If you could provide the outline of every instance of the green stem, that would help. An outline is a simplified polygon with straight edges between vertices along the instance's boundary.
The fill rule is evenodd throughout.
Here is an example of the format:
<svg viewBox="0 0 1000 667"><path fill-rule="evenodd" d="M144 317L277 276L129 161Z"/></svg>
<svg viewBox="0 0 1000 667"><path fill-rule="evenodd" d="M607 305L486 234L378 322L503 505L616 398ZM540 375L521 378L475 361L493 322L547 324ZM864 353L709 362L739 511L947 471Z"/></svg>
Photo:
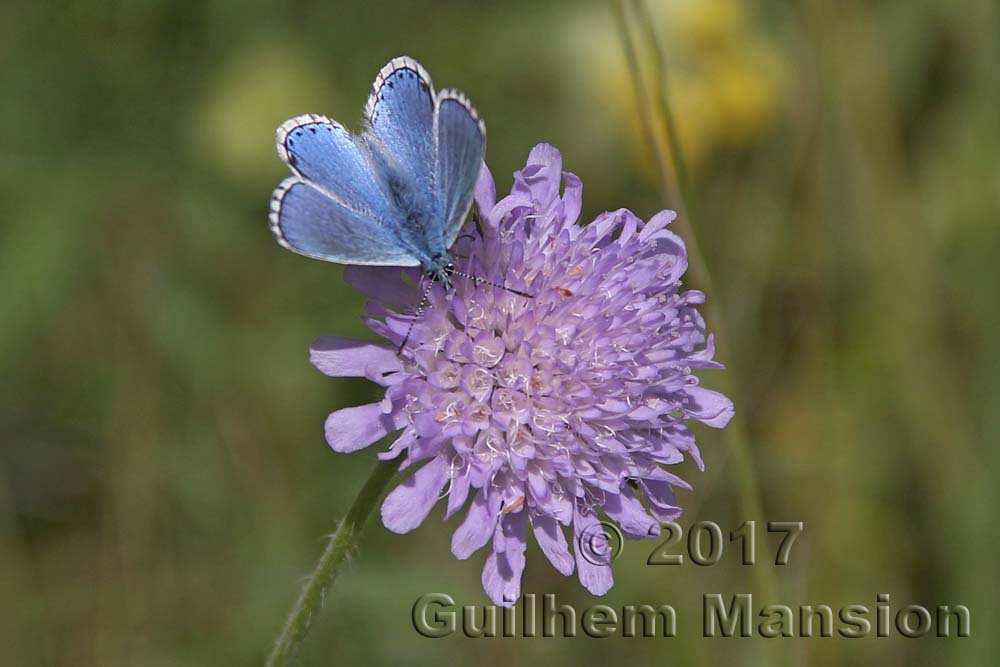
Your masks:
<svg viewBox="0 0 1000 667"><path fill-rule="evenodd" d="M348 511L347 515L330 538L325 550L303 588L292 610L267 662L267 667L285 667L293 664L301 644L310 629L313 620L321 608L328 590L334 581L341 567L356 548L366 520L383 496L388 485L398 469L398 460L379 462Z"/></svg>
<svg viewBox="0 0 1000 667"><path fill-rule="evenodd" d="M656 122L652 115L652 104L646 82L643 77L636 45L631 35L625 0L619 0L614 3L615 17L625 50L625 55L635 92L638 114L659 176L658 183L661 195L668 204L673 199L672 184L668 176L669 170L668 164L660 143L660 139L656 131Z"/></svg>
<svg viewBox="0 0 1000 667"><path fill-rule="evenodd" d="M694 227L698 219L694 189L677 131L675 118L668 97L665 54L656 35L652 17L642 2L637 3L647 38L656 50L656 78L666 135L666 148L657 129L657 120L653 113L654 103L642 73L638 46L629 21L627 0L617 0L614 4L616 21L622 38L627 62L636 94L640 119L656 165L660 193L667 205L681 210L683 214L673 223L685 240L689 260L689 270L696 284L707 293L713 293L712 278L701 253ZM671 176L671 167L676 178L676 186Z"/></svg>
<svg viewBox="0 0 1000 667"><path fill-rule="evenodd" d="M644 0L634 0L639 13L640 23L645 33L646 39L652 46L655 53L654 64L655 80L658 84L660 111L663 117L670 160L676 180L682 207L685 214L678 222L684 235L688 240L686 244L692 271L701 288L709 293L713 292L712 277L699 245L695 229L700 220L700 214L697 208L697 198L684 153L676 123L676 119L670 99L667 56L652 16ZM668 180L668 175L664 172L661 177Z"/></svg>
<svg viewBox="0 0 1000 667"><path fill-rule="evenodd" d="M643 0L634 0L646 38L655 50L654 71L659 90L659 110L663 120L670 161L677 179L678 195L687 219L678 220L688 253L690 271L695 282L707 292L712 293L712 275L700 248L695 228L696 205L694 188L679 139L666 80L668 64L666 55L653 18ZM668 163L655 126L656 119L650 107L652 103L641 68L637 40L629 21L628 0L616 0L615 5L616 17L623 40L630 73L636 88L641 119L656 157L662 192L667 193L670 188L670 174L666 167ZM763 510L758 479L749 450L745 424L738 414L723 434L732 457L736 485L739 491L740 505L749 518L763 518ZM728 339L724 312L715 298L706 304L707 316L722 339ZM754 571L758 587L773 600L776 587L773 573L769 567L757 567ZM720 388L739 405L741 397L735 384L727 377L720 381Z"/></svg>

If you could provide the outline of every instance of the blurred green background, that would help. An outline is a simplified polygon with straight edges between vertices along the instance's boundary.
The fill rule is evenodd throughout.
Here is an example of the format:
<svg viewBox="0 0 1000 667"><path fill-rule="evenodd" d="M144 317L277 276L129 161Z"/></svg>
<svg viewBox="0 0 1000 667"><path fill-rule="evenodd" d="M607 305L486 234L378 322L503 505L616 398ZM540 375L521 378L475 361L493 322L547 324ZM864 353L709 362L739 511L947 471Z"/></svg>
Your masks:
<svg viewBox="0 0 1000 667"><path fill-rule="evenodd" d="M553 142L584 183L584 219L624 205L646 218L666 205L643 128L609 2L198 2L6 2L0 10L0 499L0 662L11 665L259 665L329 533L373 467L374 451L337 456L324 444L325 414L377 396L367 382L325 378L307 363L307 347L318 334L372 337L358 320L363 301L342 282L340 268L280 251L266 229L268 195L286 171L274 153L273 131L286 117L321 112L356 128L372 78L389 57L405 53L420 59L438 84L466 91L489 125L487 159L503 191L535 142ZM707 386L730 385L759 483L762 515L746 514L725 435L698 427L707 473L685 463L679 471L695 484L682 525L711 519L728 531L747 519L804 521L805 530L784 569L767 564L775 542L762 539L760 565L773 573L777 596L762 603L874 606L876 593L891 593L893 605L967 604L973 614L971 639L701 639L700 596L754 591L754 568L740 566L730 545L718 566L649 567L644 563L655 543L627 543L606 604L671 603L681 620L675 639L424 639L411 629L410 608L421 593L447 592L461 604L485 604L479 576L483 555L455 562L440 507L419 531L400 537L371 522L360 555L342 576L304 648L303 664L428 664L443 660L497 666L538 659L550 664L775 664L986 665L997 660L997 447L1000 437L1000 224L1000 8L992 0L758 0L657 0L651 10L667 44L675 110L698 194L697 233L715 282L710 298L728 322L717 355L731 370L705 374ZM600 602L554 571L532 545L523 587L581 608Z"/></svg>

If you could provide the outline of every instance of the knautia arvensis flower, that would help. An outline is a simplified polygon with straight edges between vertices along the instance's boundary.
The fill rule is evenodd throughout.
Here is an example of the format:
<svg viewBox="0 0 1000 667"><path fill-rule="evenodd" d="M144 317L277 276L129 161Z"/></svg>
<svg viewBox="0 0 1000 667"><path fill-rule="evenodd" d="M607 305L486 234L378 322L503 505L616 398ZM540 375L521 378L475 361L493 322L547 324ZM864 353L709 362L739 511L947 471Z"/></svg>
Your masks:
<svg viewBox="0 0 1000 667"><path fill-rule="evenodd" d="M326 437L334 451L351 453L398 431L383 460L405 454L402 466L419 468L386 497L381 512L385 527L402 534L418 527L439 500L446 499L446 517L465 512L452 538L452 554L463 560L490 544L481 581L494 603L511 606L519 596L529 526L550 563L565 576L576 570L582 584L594 595L605 594L613 585L610 563L581 553L581 539L607 515L630 538L658 536L660 524L680 516L673 487L691 488L663 467L690 457L702 468L702 461L687 422L692 419L723 428L733 414L732 402L719 393L699 386L694 370L722 367L713 360L713 343L696 308L704 299L702 292L680 289L687 262L683 241L666 228L676 214L663 210L644 223L626 209L604 213L585 227L576 224L581 209L582 181L562 169L561 155L544 143L532 149L526 167L515 174L511 194L497 201L493 178L484 166L476 191L479 224L469 223L455 247L459 271L532 295L528 297L460 276L449 290L433 285L425 312L416 319L412 313L420 294L418 270L348 267L345 278L369 298L366 323L389 342L383 345L330 337L318 338L310 352L313 364L330 376L364 376L386 388L382 402L334 411L326 421Z"/></svg>

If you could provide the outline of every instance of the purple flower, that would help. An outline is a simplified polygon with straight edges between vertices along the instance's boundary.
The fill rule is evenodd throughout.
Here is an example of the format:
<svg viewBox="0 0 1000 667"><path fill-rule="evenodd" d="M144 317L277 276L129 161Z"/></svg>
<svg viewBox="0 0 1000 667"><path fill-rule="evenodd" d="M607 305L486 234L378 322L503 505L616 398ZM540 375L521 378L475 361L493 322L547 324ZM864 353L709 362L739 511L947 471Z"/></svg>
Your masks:
<svg viewBox="0 0 1000 667"><path fill-rule="evenodd" d="M378 457L388 459L404 454L402 469L421 462L418 470L387 496L381 511L385 527L402 534L418 527L440 499L447 498L446 519L468 507L452 539L452 553L461 560L490 544L482 576L483 587L495 604L512 605L519 597L529 525L548 560L565 576L576 570L583 585L597 596L613 587L610 559L586 553L604 513L630 538L658 536L661 524L680 516L673 487L692 488L662 466L677 463L687 454L704 467L687 421L693 419L721 429L734 413L727 397L699 385L693 370L722 367L712 360L715 347L695 306L705 301L702 292L681 290L680 279L688 265L683 241L666 228L676 214L664 210L645 223L625 209L604 213L586 227L575 224L581 209L582 181L562 169L558 150L543 143L532 150L525 168L515 174L512 193L497 202L493 178L484 166L475 193L481 224L469 224L453 249L460 272L531 294L531 298L458 275L450 292L435 284L423 316L410 315L420 295L418 270L348 267L345 279L369 298L366 323L390 343L381 345L325 336L311 347L311 362L330 376L364 376L386 388L382 402L339 410L326 419L326 437L334 451L351 453L397 431L396 441ZM402 352L396 351L413 325Z"/></svg>

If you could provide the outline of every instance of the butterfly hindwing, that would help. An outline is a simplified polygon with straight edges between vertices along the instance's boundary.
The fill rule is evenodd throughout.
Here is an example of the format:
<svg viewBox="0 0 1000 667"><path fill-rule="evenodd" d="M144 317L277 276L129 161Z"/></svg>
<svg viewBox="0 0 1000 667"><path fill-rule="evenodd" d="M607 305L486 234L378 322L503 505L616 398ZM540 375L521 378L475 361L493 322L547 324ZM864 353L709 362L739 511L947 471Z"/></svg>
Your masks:
<svg viewBox="0 0 1000 667"><path fill-rule="evenodd" d="M282 182L272 196L270 212L271 229L280 245L301 254L322 260L348 264L400 266L416 266L420 263L414 256L402 248L390 227L391 221L376 219L342 204L311 182L296 175Z"/></svg>
<svg viewBox="0 0 1000 667"><path fill-rule="evenodd" d="M456 91L442 91L438 98L437 125L437 182L440 201L441 219L443 226L442 233L446 247L450 247L457 236L471 207L476 183L483 158L485 145L485 127L475 110L464 96Z"/></svg>

